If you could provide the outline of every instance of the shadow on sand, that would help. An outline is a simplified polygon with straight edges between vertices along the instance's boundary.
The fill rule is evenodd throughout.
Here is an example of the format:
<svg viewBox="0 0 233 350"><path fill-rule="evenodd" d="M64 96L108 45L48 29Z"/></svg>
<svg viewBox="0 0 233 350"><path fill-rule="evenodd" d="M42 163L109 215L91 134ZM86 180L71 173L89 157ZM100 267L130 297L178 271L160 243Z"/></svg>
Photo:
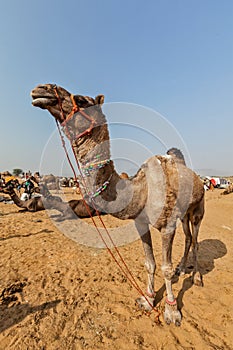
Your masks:
<svg viewBox="0 0 233 350"><path fill-rule="evenodd" d="M50 302L46 302L40 305L36 306L31 306L28 304L23 304L15 305L11 307L9 307L5 305L0 305L0 333L13 326L19 323L20 322L30 314L36 313L36 312L50 309L56 307L57 304L60 303L60 300L55 300Z"/></svg>
<svg viewBox="0 0 233 350"><path fill-rule="evenodd" d="M31 233L18 235L14 235L7 237L0 238L0 241L3 241L15 238L26 238L28 237L37 235L43 233L52 233L55 231L47 229L42 229L44 230L41 230L35 233Z"/></svg>
<svg viewBox="0 0 233 350"><path fill-rule="evenodd" d="M207 239L200 242L199 241L198 259L199 267L200 271L203 276L207 274L213 270L215 266L214 261L223 257L227 253L227 249L225 244L219 240L215 239ZM184 278L182 287L178 294L177 299L178 307L180 311L183 306L183 297L186 291L193 286L192 275L190 275L193 271L192 256L191 251L188 258L186 271L189 276ZM155 305L160 302L163 298L166 289L165 284L156 292ZM177 283L180 277L175 275L173 278L173 283Z"/></svg>
<svg viewBox="0 0 233 350"><path fill-rule="evenodd" d="M61 302L61 300L56 300L44 303L40 305L35 306L31 306L31 305L25 302L23 295L23 290L27 283L26 281L16 281L3 289L0 294L0 333L13 326L20 322L29 315L37 312L41 312L40 317L43 317L43 311L56 307L57 304Z"/></svg>

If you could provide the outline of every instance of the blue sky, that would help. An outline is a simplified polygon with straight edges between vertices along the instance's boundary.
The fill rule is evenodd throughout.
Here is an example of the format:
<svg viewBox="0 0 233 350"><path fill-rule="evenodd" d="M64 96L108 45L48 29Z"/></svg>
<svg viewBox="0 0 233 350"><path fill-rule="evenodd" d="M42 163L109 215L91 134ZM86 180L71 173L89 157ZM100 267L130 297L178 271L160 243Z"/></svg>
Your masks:
<svg viewBox="0 0 233 350"><path fill-rule="evenodd" d="M216 1L216 0L195 1L177 0L149 1L127 0L87 0L83 1L77 0L63 1L59 0L21 1L13 0L0 2L0 108L0 171L18 168L35 171L39 169L43 152L55 129L54 119L47 112L31 106L30 90L40 83L55 82L73 93L94 96L103 92L107 104L119 102L139 105L159 113L170 123L181 137L190 155L192 166L196 169L208 169L233 175L233 151L232 142L233 118L233 2L229 0ZM161 147L145 136L141 135L138 140L132 129L126 130L123 124L110 130L113 138L127 138L146 146L152 153L160 153ZM146 112L141 118L147 130L150 126L160 136L157 116L151 121ZM50 158L43 170L57 172L56 167ZM62 156L58 149L59 143L52 152L56 159ZM138 161L142 162L146 153L141 152Z"/></svg>

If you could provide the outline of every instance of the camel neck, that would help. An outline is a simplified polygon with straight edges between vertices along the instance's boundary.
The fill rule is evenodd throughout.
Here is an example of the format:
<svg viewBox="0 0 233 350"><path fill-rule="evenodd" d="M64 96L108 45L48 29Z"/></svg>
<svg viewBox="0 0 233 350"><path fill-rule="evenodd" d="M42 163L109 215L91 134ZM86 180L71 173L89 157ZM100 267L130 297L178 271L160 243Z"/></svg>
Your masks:
<svg viewBox="0 0 233 350"><path fill-rule="evenodd" d="M96 117L98 121L101 120L92 130L90 134L80 137L71 143L76 158L80 164L82 172L82 176L81 187L89 204L101 212L111 213L113 215L122 219L134 218L142 209L142 205L136 206L134 205L133 199L145 196L141 192L146 183L143 175L138 177L143 179L138 181L133 180L121 179L115 169L113 160L111 160L109 134L108 127L105 118L102 114ZM73 135L76 134L76 125L78 130L78 124L74 124L72 129Z"/></svg>
<svg viewBox="0 0 233 350"><path fill-rule="evenodd" d="M90 199L96 198L97 196L101 196L106 197L107 193L109 200L115 200L116 195L115 192L115 185L120 178L116 171L115 172L114 164L112 160L108 160L103 166L101 162L101 166L94 169L89 170L83 173L82 184L86 193Z"/></svg>
<svg viewBox="0 0 233 350"><path fill-rule="evenodd" d="M95 196L97 196L98 190L100 190L99 194L106 190L114 179L115 183L119 176L115 170L114 163L111 159L110 148L109 134L108 127L106 121L104 123L95 127L90 135L86 135L74 141L72 145L76 157L80 164L83 178L83 186L86 187L86 192Z"/></svg>
<svg viewBox="0 0 233 350"><path fill-rule="evenodd" d="M93 129L91 135L81 137L73 142L72 145L74 152L82 167L86 167L84 166L93 163L103 162L111 158L110 149L110 145L108 128L106 124L97 126Z"/></svg>
<svg viewBox="0 0 233 350"><path fill-rule="evenodd" d="M11 191L7 193L9 194L11 198L18 207L24 208L25 206L25 202L21 200L15 192L14 190Z"/></svg>

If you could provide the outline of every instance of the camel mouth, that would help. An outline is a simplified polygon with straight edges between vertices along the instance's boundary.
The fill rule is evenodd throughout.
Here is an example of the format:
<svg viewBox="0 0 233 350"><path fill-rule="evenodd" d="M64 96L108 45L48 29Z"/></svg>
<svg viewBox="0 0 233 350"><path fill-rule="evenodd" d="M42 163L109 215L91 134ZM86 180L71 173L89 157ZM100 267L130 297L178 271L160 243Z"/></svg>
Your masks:
<svg viewBox="0 0 233 350"><path fill-rule="evenodd" d="M57 101L57 99L55 98L51 98L47 96L39 96L32 95L32 105L36 107L39 107L44 109L48 106L52 106L56 105Z"/></svg>

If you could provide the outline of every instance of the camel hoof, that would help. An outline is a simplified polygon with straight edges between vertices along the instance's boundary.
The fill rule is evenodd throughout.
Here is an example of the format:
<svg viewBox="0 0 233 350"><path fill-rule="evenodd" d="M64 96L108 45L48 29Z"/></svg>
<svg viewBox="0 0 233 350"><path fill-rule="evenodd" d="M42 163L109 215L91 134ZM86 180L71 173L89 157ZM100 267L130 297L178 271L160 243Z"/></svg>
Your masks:
<svg viewBox="0 0 233 350"><path fill-rule="evenodd" d="M180 325L181 327L181 320L176 320L175 322L175 326L179 327Z"/></svg>
<svg viewBox="0 0 233 350"><path fill-rule="evenodd" d="M193 281L194 285L201 287L203 286L202 274L201 276L200 272L195 272L197 273L193 274Z"/></svg>
<svg viewBox="0 0 233 350"><path fill-rule="evenodd" d="M144 310L148 312L152 311L154 304L154 298L149 297L145 298L144 296L141 297L136 299L136 301L140 309Z"/></svg>
<svg viewBox="0 0 233 350"><path fill-rule="evenodd" d="M172 323L176 324L174 325L176 326L180 326L181 324L181 314L179 310L177 310L177 305L176 303L171 305L166 300L164 315L164 319L166 323L166 324L170 325Z"/></svg>
<svg viewBox="0 0 233 350"><path fill-rule="evenodd" d="M164 319L167 325L170 325L172 321L171 320L171 319L166 316L164 312Z"/></svg>

